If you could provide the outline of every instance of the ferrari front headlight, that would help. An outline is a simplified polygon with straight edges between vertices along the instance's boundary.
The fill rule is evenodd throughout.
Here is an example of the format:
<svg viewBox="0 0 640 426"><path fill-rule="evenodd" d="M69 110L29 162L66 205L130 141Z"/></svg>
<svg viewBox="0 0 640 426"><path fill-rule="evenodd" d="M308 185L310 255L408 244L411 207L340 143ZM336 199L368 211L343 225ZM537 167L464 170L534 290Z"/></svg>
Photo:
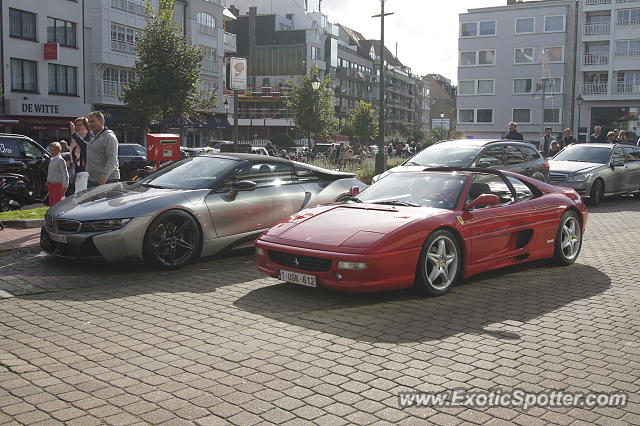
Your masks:
<svg viewBox="0 0 640 426"><path fill-rule="evenodd" d="M116 230L121 228L131 221L131 218L125 218L123 219L116 219L104 220L90 221L82 222L81 232L103 232Z"/></svg>

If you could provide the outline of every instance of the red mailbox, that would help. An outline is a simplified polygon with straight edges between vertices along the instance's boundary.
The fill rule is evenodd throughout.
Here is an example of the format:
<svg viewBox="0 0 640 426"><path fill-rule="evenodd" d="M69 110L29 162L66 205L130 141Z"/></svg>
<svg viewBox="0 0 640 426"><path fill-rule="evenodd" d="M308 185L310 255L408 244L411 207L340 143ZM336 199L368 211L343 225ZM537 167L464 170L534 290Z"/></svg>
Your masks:
<svg viewBox="0 0 640 426"><path fill-rule="evenodd" d="M173 134L147 134L147 161L159 163L164 162L178 160L180 159L180 136Z"/></svg>

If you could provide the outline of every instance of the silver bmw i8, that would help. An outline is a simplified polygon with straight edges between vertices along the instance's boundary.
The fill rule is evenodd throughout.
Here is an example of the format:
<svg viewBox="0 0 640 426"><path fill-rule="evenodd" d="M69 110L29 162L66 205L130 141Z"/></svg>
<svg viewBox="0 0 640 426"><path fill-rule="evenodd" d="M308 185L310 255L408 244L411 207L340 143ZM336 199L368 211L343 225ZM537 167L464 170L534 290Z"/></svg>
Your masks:
<svg viewBox="0 0 640 426"><path fill-rule="evenodd" d="M139 181L104 185L80 193L65 199L47 211L41 232L40 245L46 252L57 256L109 262L135 258L164 269L173 269L183 266L199 256L209 256L225 250L249 244L263 231L302 209L320 204L343 201L366 187L353 174L329 170L305 164L262 155L225 153L190 157L162 169Z"/></svg>

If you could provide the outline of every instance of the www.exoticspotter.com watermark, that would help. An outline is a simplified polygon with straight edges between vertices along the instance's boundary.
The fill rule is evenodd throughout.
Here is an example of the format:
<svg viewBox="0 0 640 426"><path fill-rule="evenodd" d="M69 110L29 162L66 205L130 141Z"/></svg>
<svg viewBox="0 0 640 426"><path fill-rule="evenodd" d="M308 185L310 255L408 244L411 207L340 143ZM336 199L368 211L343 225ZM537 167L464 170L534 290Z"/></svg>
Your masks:
<svg viewBox="0 0 640 426"><path fill-rule="evenodd" d="M600 393L592 392L570 392L557 390L535 393L526 391L518 388L511 391L507 391L500 389L495 389L487 391L471 391L461 388L449 391L437 392L401 392L397 397L401 408L412 406L445 407L472 407L477 408L494 407L521 408L525 410L534 407L582 407L586 408L603 407L625 407L629 396L623 392Z"/></svg>

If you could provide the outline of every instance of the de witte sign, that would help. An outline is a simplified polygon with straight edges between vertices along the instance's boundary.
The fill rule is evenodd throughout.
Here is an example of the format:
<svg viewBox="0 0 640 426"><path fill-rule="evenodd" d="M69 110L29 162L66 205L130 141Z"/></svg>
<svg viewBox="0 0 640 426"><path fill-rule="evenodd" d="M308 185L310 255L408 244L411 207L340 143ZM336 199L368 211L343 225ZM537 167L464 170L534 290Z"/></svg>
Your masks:
<svg viewBox="0 0 640 426"><path fill-rule="evenodd" d="M27 116L56 117L74 117L86 115L88 111L92 111L92 106L80 102L76 103L38 102L37 100L8 100L8 114L12 115Z"/></svg>

